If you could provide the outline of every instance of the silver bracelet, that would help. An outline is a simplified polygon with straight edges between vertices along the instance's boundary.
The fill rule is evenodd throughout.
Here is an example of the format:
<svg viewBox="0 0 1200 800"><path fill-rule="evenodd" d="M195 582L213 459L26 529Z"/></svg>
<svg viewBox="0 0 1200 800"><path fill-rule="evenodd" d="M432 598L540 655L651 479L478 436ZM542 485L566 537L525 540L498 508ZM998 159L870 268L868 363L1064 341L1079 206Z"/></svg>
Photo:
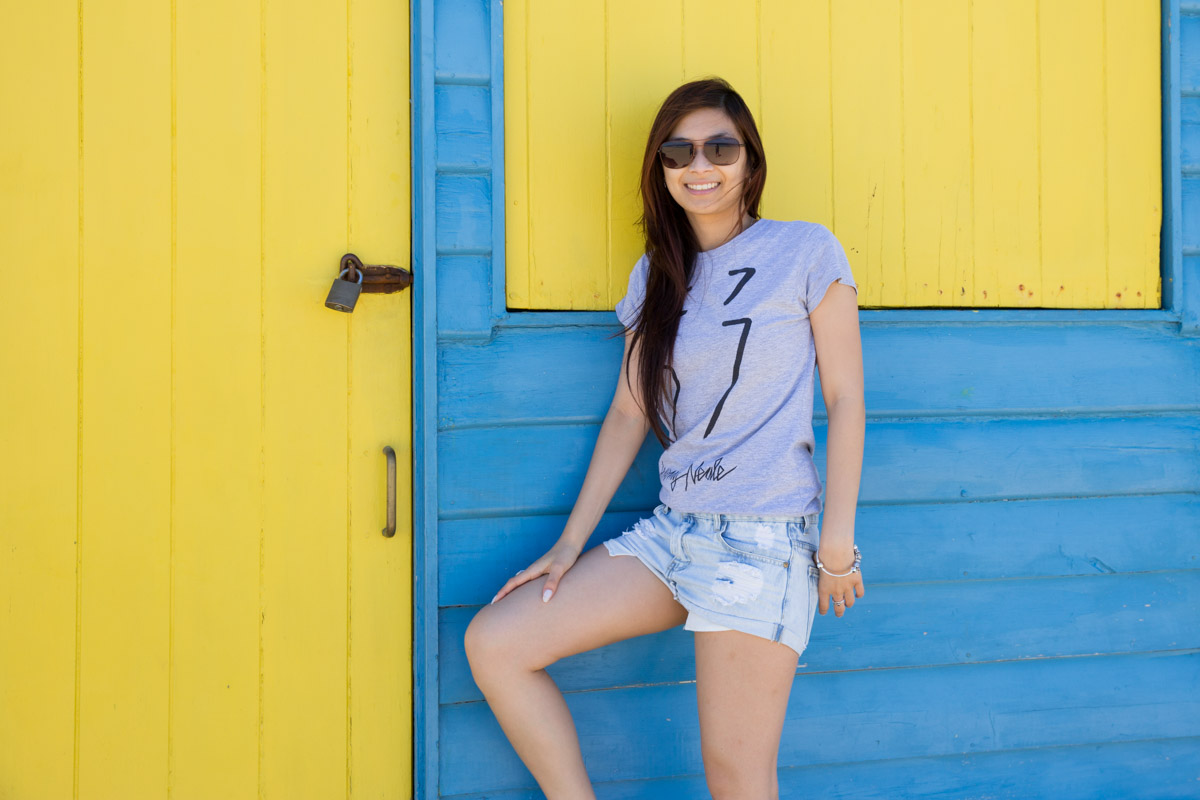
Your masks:
<svg viewBox="0 0 1200 800"><path fill-rule="evenodd" d="M818 568L827 574L833 577L844 577L860 571L861 558L861 554L857 545L853 545L853 550L855 558L851 568L848 572L839 574L830 572L825 568L818 555L814 554Z"/></svg>

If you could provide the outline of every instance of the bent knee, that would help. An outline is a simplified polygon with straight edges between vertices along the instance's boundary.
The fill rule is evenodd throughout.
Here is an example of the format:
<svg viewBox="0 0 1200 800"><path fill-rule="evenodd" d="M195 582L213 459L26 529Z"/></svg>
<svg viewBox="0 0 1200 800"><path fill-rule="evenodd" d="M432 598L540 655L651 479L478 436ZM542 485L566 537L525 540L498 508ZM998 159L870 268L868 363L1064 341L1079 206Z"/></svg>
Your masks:
<svg viewBox="0 0 1200 800"><path fill-rule="evenodd" d="M488 618L487 607L483 607L472 619L466 629L464 636L464 648L467 659L473 670L486 663L493 654L497 638L494 633L494 626Z"/></svg>
<svg viewBox="0 0 1200 800"><path fill-rule="evenodd" d="M473 673L477 679L486 671L498 668L510 668L516 665L516 660L520 655L514 644L517 638L509 626L502 621L504 615L493 614L491 606L484 606L472 619L464 633L464 648L467 659Z"/></svg>

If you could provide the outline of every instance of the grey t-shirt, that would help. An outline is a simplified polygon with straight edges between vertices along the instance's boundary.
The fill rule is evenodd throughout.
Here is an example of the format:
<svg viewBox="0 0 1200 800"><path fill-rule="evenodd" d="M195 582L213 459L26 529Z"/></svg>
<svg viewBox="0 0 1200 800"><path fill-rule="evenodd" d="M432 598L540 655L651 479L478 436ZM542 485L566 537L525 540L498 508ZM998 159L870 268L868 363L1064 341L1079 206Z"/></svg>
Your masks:
<svg viewBox="0 0 1200 800"><path fill-rule="evenodd" d="M857 288L845 252L834 234L821 223L761 219L725 244L699 255L678 331L663 410L670 443L659 459L660 502L685 512L713 512L795 517L820 511L822 486L813 461L814 440L812 417L816 353L808 313L817 307L833 280ZM630 275L627 294L614 309L622 324L634 326L645 295L648 260L643 254Z"/></svg>

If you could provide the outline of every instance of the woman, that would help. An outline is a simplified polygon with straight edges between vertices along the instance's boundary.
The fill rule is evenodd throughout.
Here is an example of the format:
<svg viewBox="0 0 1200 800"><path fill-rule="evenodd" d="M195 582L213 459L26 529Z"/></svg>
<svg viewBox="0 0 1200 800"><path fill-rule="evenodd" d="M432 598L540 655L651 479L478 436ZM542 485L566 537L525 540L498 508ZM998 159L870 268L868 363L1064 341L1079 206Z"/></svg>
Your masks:
<svg viewBox="0 0 1200 800"><path fill-rule="evenodd" d="M817 609L841 617L865 593L853 537L865 423L856 287L843 250L831 232L819 223L760 220L757 211L765 180L765 158L754 120L742 98L722 79L683 84L664 101L649 134L640 178L646 251L631 273L627 295L615 307L626 334L622 369L581 490L560 539L547 553L509 580L469 625L464 643L474 678L519 756L550 800L594 797L564 697L543 668L566 656L679 625L695 632L696 687L706 781L714 798L775 798L777 756L790 688ZM580 554L651 429L666 447L660 461L660 506L624 534ZM829 420L824 531L818 536L821 486L812 458L813 373L817 361Z"/></svg>

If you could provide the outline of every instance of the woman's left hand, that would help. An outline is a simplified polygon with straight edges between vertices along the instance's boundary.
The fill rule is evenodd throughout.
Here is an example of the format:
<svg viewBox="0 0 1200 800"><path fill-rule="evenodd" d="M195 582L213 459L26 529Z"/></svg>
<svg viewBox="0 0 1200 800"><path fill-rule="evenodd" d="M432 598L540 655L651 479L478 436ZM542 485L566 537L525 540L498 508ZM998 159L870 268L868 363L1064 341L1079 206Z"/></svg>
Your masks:
<svg viewBox="0 0 1200 800"><path fill-rule="evenodd" d="M819 570L818 589L818 610L821 615L827 614L832 597L835 616L839 618L843 616L846 609L853 606L856 598L864 597L865 591L861 570L846 576L835 577L828 574L823 570ZM845 564L826 565L826 569L839 573L848 571L853 562L852 554Z"/></svg>

